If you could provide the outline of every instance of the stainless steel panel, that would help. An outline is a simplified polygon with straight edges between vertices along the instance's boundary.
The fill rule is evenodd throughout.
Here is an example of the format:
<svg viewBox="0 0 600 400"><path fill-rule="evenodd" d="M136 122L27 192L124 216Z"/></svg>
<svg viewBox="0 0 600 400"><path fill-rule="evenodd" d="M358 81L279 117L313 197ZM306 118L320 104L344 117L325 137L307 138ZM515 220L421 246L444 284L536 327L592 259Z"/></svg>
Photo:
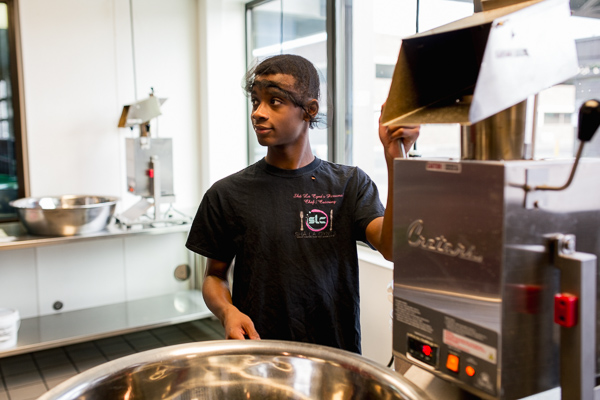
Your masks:
<svg viewBox="0 0 600 400"><path fill-rule="evenodd" d="M127 179L128 191L133 194L146 197L153 197L152 188L152 181L148 172L151 167L151 158L156 157L160 167L160 172L156 175L160 177L160 190L162 196L171 196L174 194L173 187L173 168L172 139L138 138L127 138L126 143L127 167Z"/></svg>
<svg viewBox="0 0 600 400"><path fill-rule="evenodd" d="M531 100L524 101L472 125L461 126L461 159L466 160L513 160L530 159L533 157L525 155L527 138L529 135L529 146L533 136L535 119L532 117L528 118L528 110L534 111L530 114L535 114L535 100L532 95Z"/></svg>
<svg viewBox="0 0 600 400"><path fill-rule="evenodd" d="M381 119L387 125L446 123L458 123L466 125L478 122L520 102L548 87L560 83L577 74L578 66L575 44L571 36L566 31L570 14L568 0L534 0L479 13L452 23L403 39L388 98ZM472 102L460 102L461 97L473 94Z"/></svg>
<svg viewBox="0 0 600 400"><path fill-rule="evenodd" d="M416 335L439 346L439 361L435 367L413 360L418 365L484 398L495 399L514 399L549 390L559 385L558 327L553 321L553 295L558 292L558 271L552 263L548 239L556 233L576 234L578 251L600 255L600 186L597 181L600 171L600 160L583 159L571 188L561 192L548 192L536 198L536 207L530 206L523 185L534 176L541 184L560 185L569 174L572 161L512 161L502 162L415 160L396 160L394 194L395 285L394 350L396 355L407 358L407 335ZM457 373L447 370L443 359L450 353L458 354L463 363L470 363L488 374L487 382L466 376L462 369ZM457 334L469 345L488 351L496 350L496 359L484 359L448 339L448 333ZM598 351L593 349L598 369Z"/></svg>

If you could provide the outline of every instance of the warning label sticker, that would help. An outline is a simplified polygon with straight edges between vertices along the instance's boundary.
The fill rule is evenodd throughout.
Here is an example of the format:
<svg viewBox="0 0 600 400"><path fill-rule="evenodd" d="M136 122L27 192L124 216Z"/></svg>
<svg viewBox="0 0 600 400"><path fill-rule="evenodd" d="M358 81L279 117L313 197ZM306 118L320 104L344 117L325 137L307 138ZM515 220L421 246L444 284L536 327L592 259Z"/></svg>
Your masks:
<svg viewBox="0 0 600 400"><path fill-rule="evenodd" d="M449 346L453 347L456 349L472 355L488 362L495 364L497 363L497 349L490 346L458 334L457 334L445 329L443 331L443 342Z"/></svg>
<svg viewBox="0 0 600 400"><path fill-rule="evenodd" d="M446 172L453 173L461 173L461 164L453 162L427 162L426 167L426 171Z"/></svg>

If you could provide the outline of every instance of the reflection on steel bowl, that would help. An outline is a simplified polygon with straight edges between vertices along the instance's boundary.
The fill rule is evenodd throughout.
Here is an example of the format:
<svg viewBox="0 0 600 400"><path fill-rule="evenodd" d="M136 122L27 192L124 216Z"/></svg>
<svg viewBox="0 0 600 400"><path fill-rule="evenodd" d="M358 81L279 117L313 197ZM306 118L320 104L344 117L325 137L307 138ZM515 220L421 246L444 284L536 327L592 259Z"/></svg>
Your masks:
<svg viewBox="0 0 600 400"><path fill-rule="evenodd" d="M425 392L395 372L354 353L317 345L293 342L268 340L254 341L229 340L225 341L210 341L165 347L127 356L90 369L60 384L42 396L37 400L105 399L278 399L314 400L319 399L403 399L408 400L429 399Z"/></svg>
<svg viewBox="0 0 600 400"><path fill-rule="evenodd" d="M65 195L57 197L37 197L23 198L12 201L10 205L15 208L22 223L30 234L48 236L71 236L96 232L105 229L113 216L118 198L114 197L81 195Z"/></svg>

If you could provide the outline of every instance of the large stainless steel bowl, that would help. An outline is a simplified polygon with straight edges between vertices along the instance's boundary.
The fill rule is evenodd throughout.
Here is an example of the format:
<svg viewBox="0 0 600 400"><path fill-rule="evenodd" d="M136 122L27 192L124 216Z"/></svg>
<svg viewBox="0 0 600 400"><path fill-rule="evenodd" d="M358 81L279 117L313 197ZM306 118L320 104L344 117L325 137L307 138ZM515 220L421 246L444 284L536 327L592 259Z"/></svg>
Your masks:
<svg viewBox="0 0 600 400"><path fill-rule="evenodd" d="M118 197L79 195L65 195L57 197L32 197L18 199L8 203L17 210L17 214L28 232L34 235L53 236L70 236L100 231L106 227L114 213Z"/></svg>
<svg viewBox="0 0 600 400"><path fill-rule="evenodd" d="M328 399L332 400L355 399L430 399L422 390L398 374L363 357L349 352L316 345L293 342L263 340L259 341L211 341L172 346L148 351L124 357L93 368L62 383L37 400L98 399L200 399L300 399L305 400Z"/></svg>

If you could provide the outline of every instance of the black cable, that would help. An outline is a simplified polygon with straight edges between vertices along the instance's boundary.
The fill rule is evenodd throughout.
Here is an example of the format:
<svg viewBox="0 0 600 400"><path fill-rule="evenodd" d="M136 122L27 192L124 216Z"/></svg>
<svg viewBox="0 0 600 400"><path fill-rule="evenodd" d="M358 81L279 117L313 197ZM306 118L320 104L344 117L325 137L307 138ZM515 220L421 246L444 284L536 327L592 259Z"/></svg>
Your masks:
<svg viewBox="0 0 600 400"><path fill-rule="evenodd" d="M394 359L394 357L393 354L387 366L389 368L393 365Z"/></svg>

